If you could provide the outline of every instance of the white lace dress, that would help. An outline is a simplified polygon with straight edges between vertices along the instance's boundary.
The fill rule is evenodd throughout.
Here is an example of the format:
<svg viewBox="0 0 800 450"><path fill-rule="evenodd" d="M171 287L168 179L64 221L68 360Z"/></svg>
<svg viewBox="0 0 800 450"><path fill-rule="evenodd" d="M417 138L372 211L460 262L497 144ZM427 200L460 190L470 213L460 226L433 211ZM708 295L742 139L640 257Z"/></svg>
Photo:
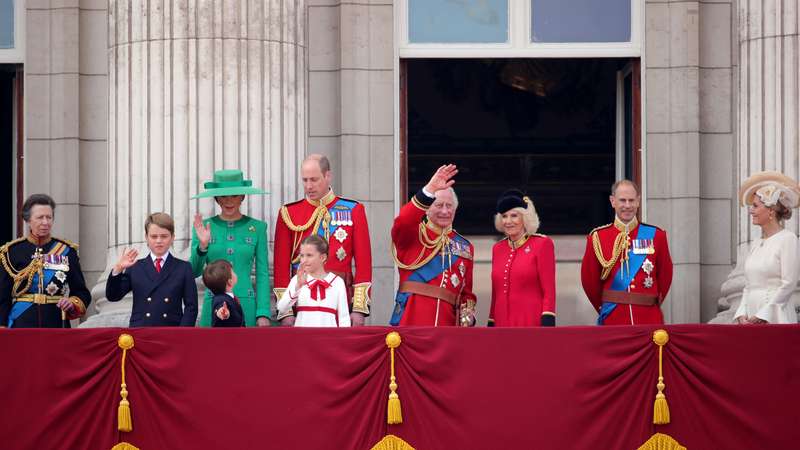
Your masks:
<svg viewBox="0 0 800 450"><path fill-rule="evenodd" d="M758 239L751 244L750 252L745 262L744 271L746 282L741 302L734 316L734 321L741 316L755 316L770 323L797 323L797 317L792 296L798 281L798 238L791 232L784 229L766 239Z"/></svg>

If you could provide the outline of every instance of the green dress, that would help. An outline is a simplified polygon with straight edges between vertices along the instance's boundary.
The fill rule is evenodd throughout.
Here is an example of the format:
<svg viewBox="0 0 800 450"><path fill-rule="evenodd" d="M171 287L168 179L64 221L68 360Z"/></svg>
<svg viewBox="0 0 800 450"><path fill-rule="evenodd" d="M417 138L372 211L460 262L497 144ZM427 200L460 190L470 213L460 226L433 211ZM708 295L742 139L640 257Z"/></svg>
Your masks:
<svg viewBox="0 0 800 450"><path fill-rule="evenodd" d="M206 263L220 259L225 259L231 263L238 279L233 291L240 301L244 314L246 326L255 326L257 317L270 317L270 305L271 293L269 276L267 223L245 216L236 221L228 222L217 216L203 221L204 225L210 223L211 238L206 254L200 254L198 250L199 244L196 233L192 228L192 244L190 261L195 277L201 276ZM200 316L200 326L207 327L211 325L213 294L207 288ZM251 275L254 262L255 264L255 288L254 290Z"/></svg>

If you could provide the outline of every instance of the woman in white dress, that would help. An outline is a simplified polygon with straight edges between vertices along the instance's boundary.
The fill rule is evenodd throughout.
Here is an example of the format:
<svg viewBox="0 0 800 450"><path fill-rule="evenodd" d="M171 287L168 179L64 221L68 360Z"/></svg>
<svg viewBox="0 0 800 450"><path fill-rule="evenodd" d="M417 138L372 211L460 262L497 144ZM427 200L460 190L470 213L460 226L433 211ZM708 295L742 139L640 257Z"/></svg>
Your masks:
<svg viewBox="0 0 800 450"><path fill-rule="evenodd" d="M748 205L753 224L761 227L762 237L752 242L749 255L745 261L744 270L746 282L741 302L734 316L734 321L739 324L798 323L792 295L798 281L799 260L798 253L798 238L794 233L784 228L784 222L791 217L793 208L797 208L800 197L800 186L792 179L777 172L762 172L753 175L744 182L739 193L740 200L743 205Z"/></svg>
<svg viewBox="0 0 800 450"><path fill-rule="evenodd" d="M347 327L351 326L347 292L344 280L335 274L325 272L324 266L328 253L328 244L325 239L317 235L311 235L302 241L299 254L300 262L297 273L291 280L288 287L282 296L277 306L279 314L284 314L294 307L296 318L293 326L310 327Z"/></svg>

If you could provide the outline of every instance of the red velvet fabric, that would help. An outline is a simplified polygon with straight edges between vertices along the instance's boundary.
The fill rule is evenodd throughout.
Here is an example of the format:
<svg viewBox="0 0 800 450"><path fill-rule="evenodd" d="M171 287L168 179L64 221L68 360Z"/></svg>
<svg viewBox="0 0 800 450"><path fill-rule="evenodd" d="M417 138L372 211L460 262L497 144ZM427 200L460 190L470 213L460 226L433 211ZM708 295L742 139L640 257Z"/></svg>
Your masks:
<svg viewBox="0 0 800 450"><path fill-rule="evenodd" d="M657 378L657 347L651 342L653 327L474 328L232 329L192 329L0 330L0 382L3 387L0 449L110 449L116 442L127 441L142 449L368 449L388 433L400 436L417 449L635 449L657 430L668 434L690 449L794 449L800 440L800 425L796 409L800 395L800 325L738 326L683 325L666 327L671 338L665 349L664 374L672 421L668 426L651 425ZM126 434L116 431L120 384L120 355L116 340L121 332L130 332L136 340L126 364L134 431ZM398 330L404 341L397 351L397 380L404 424L386 425L390 357L384 341L387 331Z"/></svg>

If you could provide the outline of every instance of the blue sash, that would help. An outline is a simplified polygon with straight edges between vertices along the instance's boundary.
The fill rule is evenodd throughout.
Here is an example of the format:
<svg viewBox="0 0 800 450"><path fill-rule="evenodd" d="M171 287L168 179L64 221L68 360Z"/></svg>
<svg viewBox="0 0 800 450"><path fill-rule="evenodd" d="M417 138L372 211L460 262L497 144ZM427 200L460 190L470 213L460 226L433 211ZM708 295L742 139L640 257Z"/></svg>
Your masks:
<svg viewBox="0 0 800 450"><path fill-rule="evenodd" d="M610 289L616 291L625 291L640 269L648 254L638 254L632 253L629 249L628 271L622 270L623 266L620 261L620 266L614 276ZM616 303L608 302L604 301L601 306L597 322L598 325L603 325L605 319L613 312L617 305ZM646 239L650 240L654 239L656 228L648 225L640 224L636 239Z"/></svg>
<svg viewBox="0 0 800 450"><path fill-rule="evenodd" d="M14 321L18 318L34 304L30 302L14 302L9 315L7 327L12 328ZM49 269L42 269L43 279L42 286L46 286L50 283L57 270ZM38 273L33 276L31 284L27 292L31 294L38 294L39 278ZM69 253L70 247L65 245L64 248L59 252L57 254L66 256Z"/></svg>
<svg viewBox="0 0 800 450"><path fill-rule="evenodd" d="M427 283L440 275L451 266L451 258L445 258L443 263L440 257L436 256L426 264L414 271L406 280L416 282ZM395 307L390 321L390 325L395 326L399 325L407 304L407 301L411 293L398 291L395 298ZM457 241L467 249L470 243L465 239L458 235L454 235L453 241ZM458 256L455 261L459 260Z"/></svg>

